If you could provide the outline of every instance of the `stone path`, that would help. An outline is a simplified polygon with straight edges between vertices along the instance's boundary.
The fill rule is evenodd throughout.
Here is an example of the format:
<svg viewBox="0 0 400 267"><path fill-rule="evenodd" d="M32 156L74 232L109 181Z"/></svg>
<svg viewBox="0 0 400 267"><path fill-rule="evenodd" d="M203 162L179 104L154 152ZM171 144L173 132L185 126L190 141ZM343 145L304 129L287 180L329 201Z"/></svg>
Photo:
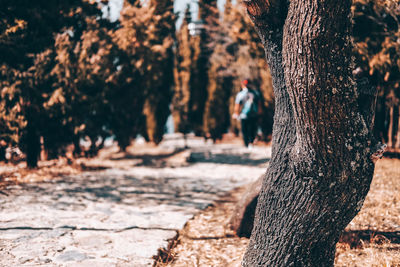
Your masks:
<svg viewBox="0 0 400 267"><path fill-rule="evenodd" d="M269 148L259 147L248 150L238 145L223 144L219 145L204 144L202 140L192 138L189 142L191 149L189 163L183 166L167 167L141 166L121 169L113 168L102 171L84 173L78 176L62 177L48 182L9 187L6 195L0 195L0 266L152 266L154 262L153 256L157 255L159 248L166 248L169 240L175 238L179 229L183 228L184 224L198 212L234 188L251 182L264 172L270 153ZM183 141L171 136L161 144L165 147L179 147Z"/></svg>

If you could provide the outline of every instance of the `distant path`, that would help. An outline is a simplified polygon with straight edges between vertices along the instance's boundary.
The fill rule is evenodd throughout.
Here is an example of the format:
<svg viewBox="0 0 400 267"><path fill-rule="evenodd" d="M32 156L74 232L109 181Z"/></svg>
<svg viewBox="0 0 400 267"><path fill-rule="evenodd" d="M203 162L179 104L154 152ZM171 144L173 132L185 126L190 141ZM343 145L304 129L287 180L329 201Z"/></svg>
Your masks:
<svg viewBox="0 0 400 267"><path fill-rule="evenodd" d="M0 266L152 266L154 261L152 257L156 255L159 248L165 247L191 217L234 188L251 182L264 172L270 152L269 147L258 147L248 150L239 145L225 144L216 145L205 144L203 140L193 137L189 139L190 155L188 164L161 167L148 165L108 169L104 171L89 172L76 176L64 177L48 182L9 187L7 191L8 196L0 195ZM175 135L171 135L160 145L165 148L182 146L183 141Z"/></svg>

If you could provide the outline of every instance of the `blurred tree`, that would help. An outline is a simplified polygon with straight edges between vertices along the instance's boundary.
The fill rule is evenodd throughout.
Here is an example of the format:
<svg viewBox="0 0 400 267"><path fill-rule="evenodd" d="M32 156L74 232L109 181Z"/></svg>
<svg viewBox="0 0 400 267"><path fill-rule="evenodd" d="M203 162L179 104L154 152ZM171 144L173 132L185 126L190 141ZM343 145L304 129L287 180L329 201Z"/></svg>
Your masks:
<svg viewBox="0 0 400 267"><path fill-rule="evenodd" d="M86 28L80 35L67 32L60 34L56 37L56 64L51 73L56 79L52 86L57 89L46 104L45 108L63 124L58 127L62 127L64 133L68 133L69 137L64 139L68 143L74 142L75 148L75 154L80 154L80 139L87 138L90 142L90 147L86 155L95 155L102 146L106 137L110 136L109 129L110 119L110 103L107 97L112 88L116 67L113 60L116 58L117 50L112 40L111 26L94 17L86 19ZM43 135L46 144L46 139L58 139L51 136L52 130L48 133Z"/></svg>
<svg viewBox="0 0 400 267"><path fill-rule="evenodd" d="M46 83L36 72L35 62L41 61L40 57L52 54L50 53L39 55L54 45L54 34L64 29L83 14L88 15L100 14L96 3L91 3L81 0L72 0L59 2L39 1L32 2L19 0L15 1L8 1L0 0L1 9L0 44L0 62L2 70L2 77L7 77L7 80L1 80L2 92L1 96L2 108L18 111L12 120L18 121L25 120L18 132L20 136L18 141L20 146L26 153L28 167L36 167L40 151L40 127L43 123L41 114L44 114L43 105L48 94L43 94L40 87ZM15 133L13 129L8 129Z"/></svg>
<svg viewBox="0 0 400 267"><path fill-rule="evenodd" d="M14 89L13 84L13 80L17 79L18 72L14 70L3 64L0 70L0 84L1 88L0 95L0 161L5 160L5 154L8 147L17 145L19 143L21 135L21 130L26 127L26 121L23 115L22 110L22 99L14 95L17 93Z"/></svg>
<svg viewBox="0 0 400 267"><path fill-rule="evenodd" d="M205 105L208 96L207 91L208 81L209 61L213 51L212 43L213 41L211 35L213 31L217 30L219 15L219 13L216 0L201 0L199 3L199 17L198 26L203 27L200 30L200 34L194 38L193 43L194 54L193 59L193 63L194 67L192 73L190 84L191 91L189 103L190 108L189 115L189 119L191 123L191 128L196 135L204 135L204 121L203 121L205 109Z"/></svg>
<svg viewBox="0 0 400 267"><path fill-rule="evenodd" d="M108 97L110 99L111 113L110 128L114 134L120 148L124 151L130 143L139 133L144 135L147 139L146 124L146 120L143 114L146 90L146 83L145 78L147 71L147 59L149 42L147 36L148 26L152 16L152 12L148 6L141 7L140 1L131 1L124 1L124 5L120 19L121 27L114 33L114 40L118 46L119 50L119 54L116 59L117 69L114 86Z"/></svg>
<svg viewBox="0 0 400 267"><path fill-rule="evenodd" d="M366 77L379 90L376 115L375 120L375 134L378 139L388 143L389 148L400 148L400 85L400 9L399 3L395 1L373 0L356 0L353 4L353 36L355 43L355 51L357 68L356 73L359 79Z"/></svg>
<svg viewBox="0 0 400 267"><path fill-rule="evenodd" d="M233 66L235 62L235 54L237 46L234 42L229 34L231 24L227 19L227 13L231 4L229 0L226 5L224 20L213 21L212 27L208 24L210 39L212 40L209 44L213 49L209 62L207 93L208 97L205 105L204 122L204 133L207 138L211 138L214 142L219 139L222 139L224 133L226 133L230 124L229 99L232 93L233 87L233 82L236 77L236 70Z"/></svg>
<svg viewBox="0 0 400 267"><path fill-rule="evenodd" d="M174 56L173 51L175 24L173 9L173 1L150 1L149 5L142 6L139 1L125 1L120 20L122 27L115 32L115 40L121 52L117 59L119 67L116 77L116 81L113 96L111 102L119 104L113 106L111 113L115 116L111 123L111 128L122 150L126 148L130 142L139 133L144 136L146 140L154 142L158 144L162 139L164 133L166 121L170 113L169 107L171 102L173 81L173 64Z"/></svg>
<svg viewBox="0 0 400 267"><path fill-rule="evenodd" d="M188 5L186 9L182 25L177 34L177 44L175 56L175 60L174 77L175 81L174 92L174 96L172 102L172 112L175 131L187 134L190 130L189 112L190 108L189 103L191 92L191 84L193 64L193 40L191 37L189 30L189 25L192 21L190 10L190 5Z"/></svg>
<svg viewBox="0 0 400 267"><path fill-rule="evenodd" d="M234 56L227 54L226 48L226 43L220 42L214 48L214 52L210 58L209 81L207 89L208 89L208 97L205 108L204 121L204 131L207 138L210 138L214 141L222 139L224 133L226 133L230 124L229 99L231 95L232 91L234 75L230 67Z"/></svg>
<svg viewBox="0 0 400 267"><path fill-rule="evenodd" d="M150 7L152 15L148 25L147 35L148 51L146 55L147 67L145 75L146 99L144 110L146 117L146 123L148 136L151 141L157 144L161 142L165 131L165 127L167 119L170 114L170 105L173 93L174 76L173 72L174 60L174 53L173 49L175 36L175 16L173 10L173 0L150 0Z"/></svg>

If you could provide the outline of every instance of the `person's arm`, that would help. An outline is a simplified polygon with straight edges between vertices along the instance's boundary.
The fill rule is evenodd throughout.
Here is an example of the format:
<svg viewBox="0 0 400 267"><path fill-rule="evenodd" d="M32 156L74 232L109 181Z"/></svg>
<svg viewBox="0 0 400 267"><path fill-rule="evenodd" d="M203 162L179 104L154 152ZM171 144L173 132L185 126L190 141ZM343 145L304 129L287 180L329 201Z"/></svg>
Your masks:
<svg viewBox="0 0 400 267"><path fill-rule="evenodd" d="M240 105L239 103L235 103L234 110L234 112L232 116L233 119L237 119L239 117L240 109Z"/></svg>
<svg viewBox="0 0 400 267"><path fill-rule="evenodd" d="M240 92L239 92L236 97L235 99L235 103L234 110L232 117L234 119L238 119L239 117L239 115L241 111L241 106L242 96Z"/></svg>

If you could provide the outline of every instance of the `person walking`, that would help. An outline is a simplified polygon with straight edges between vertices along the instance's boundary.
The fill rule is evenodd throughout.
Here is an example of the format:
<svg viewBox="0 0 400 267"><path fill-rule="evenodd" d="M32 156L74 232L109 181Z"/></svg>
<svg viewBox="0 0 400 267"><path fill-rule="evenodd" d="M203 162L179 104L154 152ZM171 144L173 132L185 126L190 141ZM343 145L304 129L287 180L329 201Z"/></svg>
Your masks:
<svg viewBox="0 0 400 267"><path fill-rule="evenodd" d="M248 88L248 80L243 80L241 83L242 88L240 92L236 95L235 102L234 113L232 116L233 118L241 121L241 128L243 140L246 147L252 148L257 132L258 128L257 121L259 116L261 112L261 98L259 92Z"/></svg>

